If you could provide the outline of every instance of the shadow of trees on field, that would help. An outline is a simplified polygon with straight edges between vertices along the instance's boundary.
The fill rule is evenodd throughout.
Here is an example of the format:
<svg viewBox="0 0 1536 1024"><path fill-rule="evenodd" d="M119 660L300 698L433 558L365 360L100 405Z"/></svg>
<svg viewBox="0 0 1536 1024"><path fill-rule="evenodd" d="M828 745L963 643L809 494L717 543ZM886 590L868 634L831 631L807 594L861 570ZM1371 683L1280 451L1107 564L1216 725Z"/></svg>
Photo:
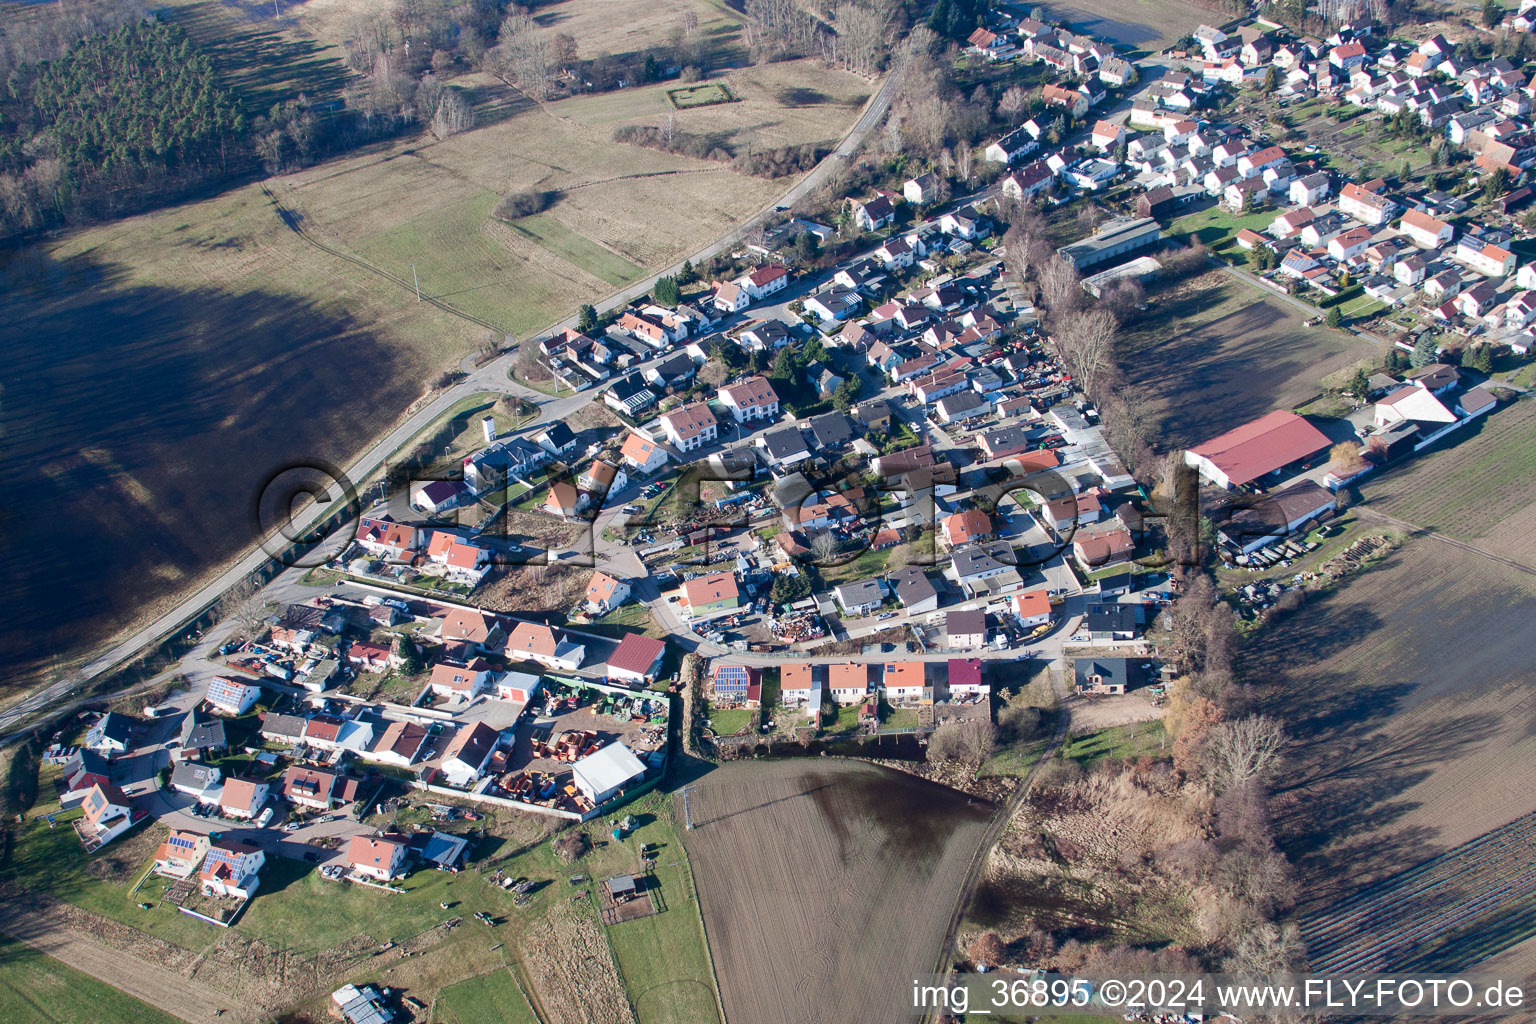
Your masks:
<svg viewBox="0 0 1536 1024"><path fill-rule="evenodd" d="M1424 721L1394 718L1419 704L1436 674L1456 671L1455 653L1429 651L1418 678L1351 670L1345 656L1392 626L1371 609L1347 597L1347 590L1377 573L1391 572L1391 558L1364 570L1338 589L1314 596L1304 607L1271 623L1243 653L1243 676L1254 683L1255 709L1284 720L1291 740L1285 766L1275 788L1273 808L1281 845L1308 880L1308 903L1323 903L1356 888L1365 881L1399 871L1432 856L1437 831L1427 826L1398 824L1420 805L1402 795L1446 763L1454 760L1500 725L1498 716L1480 711L1450 712Z"/></svg>
<svg viewBox="0 0 1536 1024"><path fill-rule="evenodd" d="M33 247L12 255L0 269L0 315L8 326L0 345L7 366L0 420L5 445L0 457L9 485L0 497L0 551L8 568L9 607L0 631L9 677L56 653L67 655L129 623L155 601L181 594L188 582L254 541L249 511L257 489L272 472L301 459L345 462L385 417L412 401L421 386L402 357L349 315L305 297L240 286L171 288L136 283L131 269L82 256L58 263Z"/></svg>
<svg viewBox="0 0 1536 1024"><path fill-rule="evenodd" d="M249 115L264 114L274 105L304 94L314 103L320 104L340 97L349 76L338 49L316 41L285 36L272 26L230 31L229 15L218 3L206 2L167 9L161 16L185 29L212 61L220 76L239 90Z"/></svg>

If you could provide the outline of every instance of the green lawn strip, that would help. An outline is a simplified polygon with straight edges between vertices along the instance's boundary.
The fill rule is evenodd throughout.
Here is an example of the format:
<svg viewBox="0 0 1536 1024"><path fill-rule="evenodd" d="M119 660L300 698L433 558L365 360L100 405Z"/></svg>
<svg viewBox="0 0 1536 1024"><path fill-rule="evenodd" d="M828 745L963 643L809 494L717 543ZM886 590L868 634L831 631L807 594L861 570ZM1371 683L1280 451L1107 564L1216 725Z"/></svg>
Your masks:
<svg viewBox="0 0 1536 1024"><path fill-rule="evenodd" d="M1062 748L1063 756L1077 761L1087 767L1109 759L1124 759L1146 755L1157 756L1167 752L1166 733L1161 721L1150 721L1106 728L1090 734L1070 737Z"/></svg>
<svg viewBox="0 0 1536 1024"><path fill-rule="evenodd" d="M613 286L623 286L644 276L645 270L630 261L575 232L544 214L535 214L510 223L514 229L542 247Z"/></svg>
<svg viewBox="0 0 1536 1024"><path fill-rule="evenodd" d="M753 713L750 709L720 709L710 708L707 714L715 733L722 736L735 734L746 728L752 717Z"/></svg>
<svg viewBox="0 0 1536 1024"><path fill-rule="evenodd" d="M509 970L502 968L458 983L440 990L433 1008L435 1019L442 1019L453 1024L489 1024L496 1021L505 1024L537 1024L537 1019L526 997Z"/></svg>
<svg viewBox="0 0 1536 1024"><path fill-rule="evenodd" d="M175 1024L176 1018L8 937L0 936L0 1019L9 1024L50 1024L63 1021L132 1021L136 1024Z"/></svg>

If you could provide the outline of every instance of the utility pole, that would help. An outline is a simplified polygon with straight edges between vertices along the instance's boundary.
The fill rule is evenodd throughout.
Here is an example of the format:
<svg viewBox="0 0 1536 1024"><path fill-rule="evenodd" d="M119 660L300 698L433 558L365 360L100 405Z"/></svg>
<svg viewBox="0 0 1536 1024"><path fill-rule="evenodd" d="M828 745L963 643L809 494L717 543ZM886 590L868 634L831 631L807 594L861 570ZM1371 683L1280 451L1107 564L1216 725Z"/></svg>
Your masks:
<svg viewBox="0 0 1536 1024"><path fill-rule="evenodd" d="M416 299L418 303L421 301L421 295L416 265L413 263L412 267L413 271L413 281L415 285Z"/></svg>

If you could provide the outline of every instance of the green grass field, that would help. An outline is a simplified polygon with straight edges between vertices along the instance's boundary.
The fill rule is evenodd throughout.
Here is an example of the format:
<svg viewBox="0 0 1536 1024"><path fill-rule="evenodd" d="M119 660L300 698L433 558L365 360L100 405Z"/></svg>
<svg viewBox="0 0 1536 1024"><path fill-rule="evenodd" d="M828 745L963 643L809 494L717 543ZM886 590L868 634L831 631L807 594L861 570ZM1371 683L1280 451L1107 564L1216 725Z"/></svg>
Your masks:
<svg viewBox="0 0 1536 1024"><path fill-rule="evenodd" d="M704 84L667 90L667 94L673 105L679 109L684 109L729 102L735 100L727 87L717 83Z"/></svg>
<svg viewBox="0 0 1536 1024"><path fill-rule="evenodd" d="M1087 767L1109 759L1125 759L1143 756L1158 756L1168 752L1167 737L1161 720L1107 728L1093 733L1070 737L1062 748L1062 755Z"/></svg>
<svg viewBox="0 0 1536 1024"><path fill-rule="evenodd" d="M145 1024L173 1024L178 1019L8 937L0 937L0 1019L9 1024L70 1024L81 1021Z"/></svg>
<svg viewBox="0 0 1536 1024"><path fill-rule="evenodd" d="M1170 222L1168 229L1169 235L1196 239L1208 247L1216 247L1234 237L1239 230L1246 228L1260 232L1271 223L1277 214L1272 208L1246 214L1235 214L1219 204L1178 218Z"/></svg>
<svg viewBox="0 0 1536 1024"><path fill-rule="evenodd" d="M713 729L717 735L732 735L744 729L751 719L753 712L748 709L717 709L711 708L708 713L708 717L713 724Z"/></svg>
<svg viewBox="0 0 1536 1024"><path fill-rule="evenodd" d="M537 1019L527 999L508 969L501 969L471 978L441 990L432 1008L434 1020L440 1020L448 1024L537 1024Z"/></svg>
<svg viewBox="0 0 1536 1024"><path fill-rule="evenodd" d="M703 925L680 841L675 836L663 847L654 876L660 883L666 907L663 913L610 926L607 934L640 1024L710 1024L719 1020L711 968L707 957Z"/></svg>
<svg viewBox="0 0 1536 1024"><path fill-rule="evenodd" d="M518 232L552 253L611 285L621 287L644 276L645 270L634 263L575 232L541 213L517 220L512 226Z"/></svg>

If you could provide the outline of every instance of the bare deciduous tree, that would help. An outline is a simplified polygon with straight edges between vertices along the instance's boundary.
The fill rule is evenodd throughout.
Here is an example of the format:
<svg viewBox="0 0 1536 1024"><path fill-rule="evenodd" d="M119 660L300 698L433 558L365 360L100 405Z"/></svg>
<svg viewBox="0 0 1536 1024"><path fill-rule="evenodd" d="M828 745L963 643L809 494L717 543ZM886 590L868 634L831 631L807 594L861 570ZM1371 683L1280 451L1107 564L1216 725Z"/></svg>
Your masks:
<svg viewBox="0 0 1536 1024"><path fill-rule="evenodd" d="M1305 957L1305 949L1295 924L1278 925L1265 922L1245 930L1238 939L1231 954L1222 964L1227 972L1256 975L1279 973L1300 969Z"/></svg>
<svg viewBox="0 0 1536 1024"><path fill-rule="evenodd" d="M998 112L1013 120L1028 106L1028 95L1020 85L1013 85L1005 90L999 100L997 106Z"/></svg>
<svg viewBox="0 0 1536 1024"><path fill-rule="evenodd" d="M1233 721L1222 722L1211 729L1202 747L1202 763L1213 786L1220 792L1266 777L1277 766L1284 737L1279 722L1267 716L1254 715Z"/></svg>
<svg viewBox="0 0 1536 1024"><path fill-rule="evenodd" d="M1051 264L1045 284L1053 316L1058 325L1055 336L1066 365L1080 383L1085 393L1091 397L1098 395L1100 386L1113 361L1116 326L1114 318L1107 310L1099 308L1063 317L1056 312L1060 307L1061 296L1053 294L1054 290L1065 287L1066 275L1052 279L1060 266L1070 267L1064 260Z"/></svg>
<svg viewBox="0 0 1536 1024"><path fill-rule="evenodd" d="M253 639L259 636L264 627L268 609L262 595L262 585L255 577L246 576L226 593L220 602L220 618L234 622L246 636Z"/></svg>
<svg viewBox="0 0 1536 1024"><path fill-rule="evenodd" d="M929 742L927 755L934 760L956 762L977 768L990 757L995 747L996 729L992 722L983 719L947 720L935 730Z"/></svg>
<svg viewBox="0 0 1536 1024"><path fill-rule="evenodd" d="M814 560L814 564L826 566L833 564L839 552L839 543L835 534L826 530L815 533L811 538L810 547Z"/></svg>
<svg viewBox="0 0 1536 1024"><path fill-rule="evenodd" d="M872 74L879 70L888 49L886 29L887 23L885 15L861 3L845 2L837 5L835 12L838 45L837 54L844 66L857 73Z"/></svg>
<svg viewBox="0 0 1536 1024"><path fill-rule="evenodd" d="M1058 255L1045 264L1040 274L1044 297L1052 316L1065 318L1079 304L1081 295L1079 275L1072 263Z"/></svg>

